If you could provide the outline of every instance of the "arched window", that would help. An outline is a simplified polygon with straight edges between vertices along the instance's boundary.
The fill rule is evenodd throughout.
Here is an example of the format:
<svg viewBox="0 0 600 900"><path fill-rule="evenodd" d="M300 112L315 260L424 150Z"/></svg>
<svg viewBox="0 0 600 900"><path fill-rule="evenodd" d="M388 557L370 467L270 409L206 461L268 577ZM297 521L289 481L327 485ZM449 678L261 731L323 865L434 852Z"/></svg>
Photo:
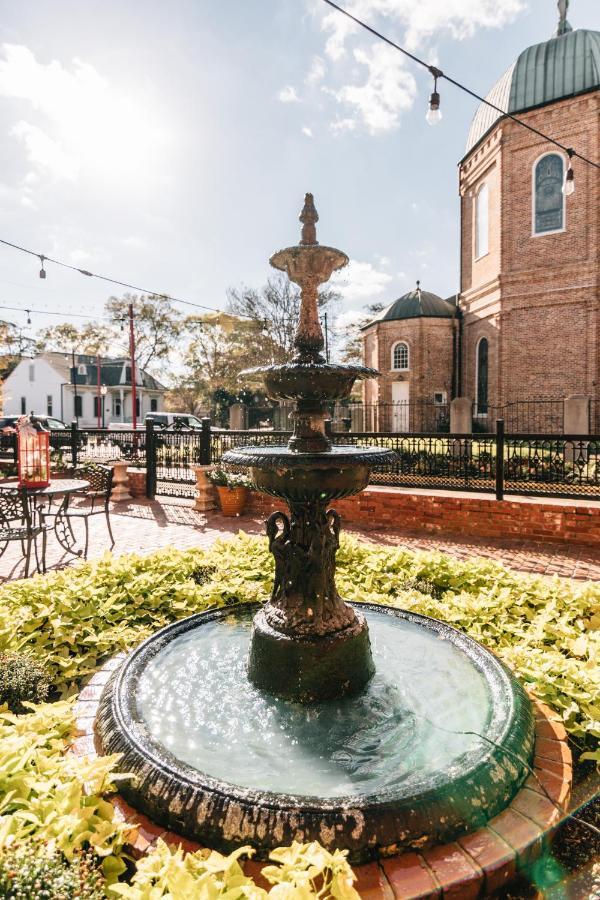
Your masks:
<svg viewBox="0 0 600 900"><path fill-rule="evenodd" d="M477 414L487 414L488 410L488 340L482 337L477 344L476 355L476 410Z"/></svg>
<svg viewBox="0 0 600 900"><path fill-rule="evenodd" d="M475 257L479 258L487 254L489 249L489 243L488 239L489 229L489 210L488 185L483 183L477 192L475 200Z"/></svg>
<svg viewBox="0 0 600 900"><path fill-rule="evenodd" d="M565 211L564 206L565 197L562 191L564 176L564 159L560 154L552 152L545 155L538 159L533 168L533 234L540 234L564 230Z"/></svg>
<svg viewBox="0 0 600 900"><path fill-rule="evenodd" d="M409 370L409 348L407 343L403 342L397 342L392 349L392 370Z"/></svg>

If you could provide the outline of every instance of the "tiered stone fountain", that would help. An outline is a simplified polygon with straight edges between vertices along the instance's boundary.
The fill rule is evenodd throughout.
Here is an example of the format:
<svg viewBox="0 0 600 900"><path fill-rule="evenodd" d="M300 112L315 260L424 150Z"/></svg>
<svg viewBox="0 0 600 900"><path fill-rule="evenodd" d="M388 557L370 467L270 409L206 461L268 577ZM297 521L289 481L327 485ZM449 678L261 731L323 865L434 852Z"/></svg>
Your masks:
<svg viewBox="0 0 600 900"><path fill-rule="evenodd" d="M291 363L260 368L270 396L295 400L294 431L287 447L248 447L226 453L225 462L249 468L258 488L286 501L291 514L275 513L267 520L267 533L276 564L272 598L258 609L242 604L197 615L163 628L132 653L108 684L101 699L96 730L104 752L123 752L122 768L135 776L121 791L132 805L171 830L223 850L250 843L262 854L292 840L318 840L329 848L348 848L354 860L450 841L479 827L505 807L525 779L533 745L533 717L529 700L504 666L476 642L443 623L394 608L344 602L337 591L334 573L341 519L327 504L365 488L373 465L385 465L393 454L380 448L334 447L325 432L323 402L348 397L355 379L377 377L374 369L326 363L317 306L318 286L349 261L341 251L317 244L314 201L308 193L300 219L303 223L301 243L276 253L270 262L302 287L301 311L295 342L297 352Z"/></svg>

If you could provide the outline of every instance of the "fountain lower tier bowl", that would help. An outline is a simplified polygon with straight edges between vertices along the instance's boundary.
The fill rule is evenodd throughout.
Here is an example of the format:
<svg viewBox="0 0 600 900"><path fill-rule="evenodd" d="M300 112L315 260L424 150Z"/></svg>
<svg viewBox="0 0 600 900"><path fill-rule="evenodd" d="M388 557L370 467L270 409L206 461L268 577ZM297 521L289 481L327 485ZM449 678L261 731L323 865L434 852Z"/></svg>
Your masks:
<svg viewBox="0 0 600 900"><path fill-rule="evenodd" d="M374 467L383 468L390 466L396 459L396 454L389 449L337 446L326 452L316 453L293 452L284 446L251 446L228 451L223 456L222 463L251 469L251 479L259 490L297 503L321 499L325 501L347 497L362 491L368 484L370 472Z"/></svg>
<svg viewBox="0 0 600 900"><path fill-rule="evenodd" d="M286 399L308 401L341 400L349 397L354 383L357 379L376 378L379 374L377 370L359 365L352 365L291 361L293 362L277 365L263 366L243 371L241 375L259 375L263 377L268 396L272 399Z"/></svg>
<svg viewBox="0 0 600 900"><path fill-rule="evenodd" d="M120 788L128 802L162 826L224 852L249 843L264 857L274 847L292 842L318 840L328 848L348 848L353 862L411 847L422 848L447 842L476 829L507 806L526 777L533 747L533 714L527 696L505 667L488 650L444 623L396 609L367 604L358 605L368 621L376 673L362 694L313 706L284 701L253 687L246 677L246 661L255 606L244 604L194 615L160 630L132 653L105 688L95 728L104 752L122 753L121 770L134 776Z"/></svg>

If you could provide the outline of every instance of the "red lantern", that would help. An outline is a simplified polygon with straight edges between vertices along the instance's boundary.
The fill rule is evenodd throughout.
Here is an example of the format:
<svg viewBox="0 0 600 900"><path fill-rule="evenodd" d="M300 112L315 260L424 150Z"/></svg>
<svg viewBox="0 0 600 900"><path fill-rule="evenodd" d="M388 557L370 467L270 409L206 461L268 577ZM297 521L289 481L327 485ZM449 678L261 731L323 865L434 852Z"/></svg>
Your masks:
<svg viewBox="0 0 600 900"><path fill-rule="evenodd" d="M50 482L50 462L49 433L34 416L23 416L16 422L17 434L18 462L18 470L19 486L29 488L43 488L48 486Z"/></svg>

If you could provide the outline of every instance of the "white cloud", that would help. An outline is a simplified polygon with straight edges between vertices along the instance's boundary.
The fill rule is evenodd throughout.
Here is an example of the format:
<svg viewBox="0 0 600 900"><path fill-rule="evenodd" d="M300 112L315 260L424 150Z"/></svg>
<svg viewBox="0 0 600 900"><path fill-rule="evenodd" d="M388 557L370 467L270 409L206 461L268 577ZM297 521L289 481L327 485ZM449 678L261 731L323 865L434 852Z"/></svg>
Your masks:
<svg viewBox="0 0 600 900"><path fill-rule="evenodd" d="M367 300L378 296L384 292L392 280L392 276L375 268L371 263L354 260L350 260L349 265L333 275L330 284L341 293L344 299L352 301Z"/></svg>
<svg viewBox="0 0 600 900"><path fill-rule="evenodd" d="M412 50L436 34L446 29L454 39L462 40L472 36L479 28L499 28L513 21L526 7L526 0L446 0L368 0L357 0L348 6L350 11L371 25L393 24L404 29L403 42ZM356 32L357 27L341 14L333 12L325 15L322 20L322 28L329 33L325 50L333 60L340 59L344 54L348 37Z"/></svg>
<svg viewBox="0 0 600 900"><path fill-rule="evenodd" d="M325 64L322 58L318 56L315 56L312 61L307 75L305 79L305 83L310 86L314 86L321 82L325 76L326 72Z"/></svg>
<svg viewBox="0 0 600 900"><path fill-rule="evenodd" d="M287 85L279 91L278 95L278 99L283 103L289 103L300 102L300 99L294 87L290 85Z"/></svg>
<svg viewBox="0 0 600 900"><path fill-rule="evenodd" d="M335 96L339 103L353 107L362 122L371 134L387 131L397 126L401 113L411 108L417 92L415 77L407 70L403 57L391 48L379 43L368 50L358 49L354 50L354 57L357 62L367 67L366 80L360 85L346 85L336 92Z"/></svg>
<svg viewBox="0 0 600 900"><path fill-rule="evenodd" d="M330 127L334 133L353 131L361 124L372 134L379 134L398 127L401 114L412 107L417 93L411 66L399 52L382 43L360 44L367 49L354 49L352 56L355 62L367 67L366 79L361 82L360 70L348 64L350 49L364 31L342 14L333 11L321 16L321 28L326 33L325 54L334 64L332 73L343 83L341 87L323 86L324 93L334 96L338 103L354 108L352 114L333 120ZM436 54L427 45L430 40L444 34L458 40L464 40L480 29L501 28L514 20L527 7L527 0L353 0L346 4L348 10L366 22L391 34L407 49L418 50L432 63L436 62Z"/></svg>
<svg viewBox="0 0 600 900"><path fill-rule="evenodd" d="M304 135L309 138L313 138L313 132L311 128L307 126L303 126L301 130Z"/></svg>
<svg viewBox="0 0 600 900"><path fill-rule="evenodd" d="M52 139L40 128L25 121L19 121L10 130L11 135L21 140L24 144L28 160L35 166L58 178L64 178L70 180L76 180L79 170L79 164L77 159L67 153L59 142ZM31 183L33 173L27 173L26 182Z"/></svg>
<svg viewBox="0 0 600 900"><path fill-rule="evenodd" d="M143 174L166 139L169 130L154 121L151 111L136 99L127 96L123 86L114 87L92 66L77 58L73 59L69 69L56 59L46 64L39 62L28 47L20 45L3 44L0 56L0 97L18 103L19 117L10 130L12 135L22 142L31 171L25 174L25 181L33 174L60 179L75 180L85 170L95 177L136 178Z"/></svg>

